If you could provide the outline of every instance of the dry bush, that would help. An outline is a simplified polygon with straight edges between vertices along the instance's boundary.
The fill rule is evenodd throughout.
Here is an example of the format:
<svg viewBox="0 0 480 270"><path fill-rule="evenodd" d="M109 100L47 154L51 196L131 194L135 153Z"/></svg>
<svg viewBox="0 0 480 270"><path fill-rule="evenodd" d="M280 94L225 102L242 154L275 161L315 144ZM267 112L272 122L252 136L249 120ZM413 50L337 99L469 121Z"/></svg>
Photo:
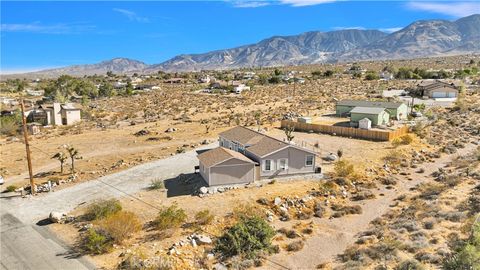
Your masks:
<svg viewBox="0 0 480 270"><path fill-rule="evenodd" d="M407 134L405 135L404 135L395 139L392 141L392 145L395 147L397 147L401 145L408 145L412 143L413 141L413 137L411 135Z"/></svg>
<svg viewBox="0 0 480 270"><path fill-rule="evenodd" d="M87 209L86 214L85 212L85 217L90 220L96 220L100 219L105 218L118 212L122 210L122 207L120 203L117 199L111 199L107 200L102 200L91 204Z"/></svg>
<svg viewBox="0 0 480 270"><path fill-rule="evenodd" d="M174 204L168 207L164 207L160 210L158 215L152 223L152 224L157 230L164 231L178 228L186 221L187 217L185 211Z"/></svg>
<svg viewBox="0 0 480 270"><path fill-rule="evenodd" d="M115 243L120 244L126 239L134 233L139 231L142 227L141 223L137 216L133 212L120 211L102 220L99 224L99 226L103 232L105 232Z"/></svg>
<svg viewBox="0 0 480 270"><path fill-rule="evenodd" d="M400 165L403 159L405 159L406 155L401 152L397 150L392 150L383 158L384 162L385 162L390 165L395 166L396 166Z"/></svg>
<svg viewBox="0 0 480 270"><path fill-rule="evenodd" d="M340 160L335 163L334 168L335 175L339 177L346 177L352 175L354 172L354 165L350 162L346 160Z"/></svg>
<svg viewBox="0 0 480 270"><path fill-rule="evenodd" d="M233 215L235 219L247 218L254 217L263 217L264 213L261 208L253 204L246 203L242 203L233 209Z"/></svg>
<svg viewBox="0 0 480 270"><path fill-rule="evenodd" d="M200 211L195 214L195 223L198 225L206 225L210 224L213 220L214 219L214 215L210 213L211 212L207 209Z"/></svg>
<svg viewBox="0 0 480 270"><path fill-rule="evenodd" d="M300 250L303 249L304 245L304 242L300 240L297 240L287 245L286 250L288 251L295 252Z"/></svg>
<svg viewBox="0 0 480 270"><path fill-rule="evenodd" d="M310 209L306 208L304 209L303 209L296 214L297 219L302 220L306 220L312 218L313 214L314 214L312 210Z"/></svg>

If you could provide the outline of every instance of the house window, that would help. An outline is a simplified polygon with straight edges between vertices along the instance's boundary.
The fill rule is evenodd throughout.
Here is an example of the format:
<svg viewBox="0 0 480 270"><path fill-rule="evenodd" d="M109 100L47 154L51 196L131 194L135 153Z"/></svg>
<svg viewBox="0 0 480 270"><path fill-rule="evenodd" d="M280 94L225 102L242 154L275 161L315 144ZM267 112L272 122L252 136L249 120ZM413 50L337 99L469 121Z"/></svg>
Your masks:
<svg viewBox="0 0 480 270"><path fill-rule="evenodd" d="M278 162L278 166L279 170L287 170L288 166L288 164L287 159L279 159Z"/></svg>
<svg viewBox="0 0 480 270"><path fill-rule="evenodd" d="M305 166L309 167L313 166L314 158L314 156L312 155L307 155L306 157Z"/></svg>
<svg viewBox="0 0 480 270"><path fill-rule="evenodd" d="M264 163L264 171L269 171L273 170L272 166L273 164L272 160L265 160Z"/></svg>

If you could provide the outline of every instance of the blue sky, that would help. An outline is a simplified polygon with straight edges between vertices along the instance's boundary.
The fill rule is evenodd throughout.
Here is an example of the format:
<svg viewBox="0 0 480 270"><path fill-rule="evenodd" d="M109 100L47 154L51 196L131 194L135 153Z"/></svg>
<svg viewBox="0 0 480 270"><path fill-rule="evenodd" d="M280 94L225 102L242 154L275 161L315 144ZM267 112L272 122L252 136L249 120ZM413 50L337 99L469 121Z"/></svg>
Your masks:
<svg viewBox="0 0 480 270"><path fill-rule="evenodd" d="M117 57L127 57L143 61L149 64L159 63L181 53L199 53L254 43L274 35L291 35L313 30L326 31L349 28L368 29L378 29L389 32L403 27L416 20L423 19L443 19L452 20L475 13L480 13L480 1L456 2L367 1L300 0L244 1L229 1L156 1L138 2L116 1L99 2L87 1L83 2L1 1L1 50L0 69L2 73L21 72L68 65L93 63Z"/></svg>

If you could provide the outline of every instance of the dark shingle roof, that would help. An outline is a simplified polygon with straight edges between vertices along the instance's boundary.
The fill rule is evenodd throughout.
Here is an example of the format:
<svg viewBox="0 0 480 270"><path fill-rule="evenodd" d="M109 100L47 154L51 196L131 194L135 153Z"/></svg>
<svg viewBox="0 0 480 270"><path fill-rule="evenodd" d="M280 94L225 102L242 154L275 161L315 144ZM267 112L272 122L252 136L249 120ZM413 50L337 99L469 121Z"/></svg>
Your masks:
<svg viewBox="0 0 480 270"><path fill-rule="evenodd" d="M208 168L228 160L234 158L247 162L252 163L254 164L255 162L251 160L242 154L238 152L228 149L221 147L219 147L205 152L199 155L198 154L198 158L203 165Z"/></svg>
<svg viewBox="0 0 480 270"><path fill-rule="evenodd" d="M251 145L255 144L262 139L265 135L262 134L242 126L238 126L233 128L226 131L220 133L219 136L223 137L231 141L235 141L240 143L244 145Z"/></svg>

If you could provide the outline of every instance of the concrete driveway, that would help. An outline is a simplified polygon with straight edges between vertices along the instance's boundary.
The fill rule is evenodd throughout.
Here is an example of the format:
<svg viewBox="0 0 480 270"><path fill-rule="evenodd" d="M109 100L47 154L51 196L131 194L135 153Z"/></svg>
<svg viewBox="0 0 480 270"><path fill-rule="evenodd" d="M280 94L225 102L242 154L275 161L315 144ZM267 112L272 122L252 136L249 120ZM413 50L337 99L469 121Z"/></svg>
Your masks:
<svg viewBox="0 0 480 270"><path fill-rule="evenodd" d="M1 238L1 248L0 253L1 269L15 270L22 269L48 270L53 269L94 269L93 265L83 258L70 253L69 248L63 245L45 226L37 225L38 222L48 217L51 211L67 213L82 204L105 198L128 196L148 187L152 180L173 178L182 173L193 173L194 166L198 164L196 151L216 147L216 143L191 151L137 166L123 171L86 182L61 190L28 198L0 196Z"/></svg>

